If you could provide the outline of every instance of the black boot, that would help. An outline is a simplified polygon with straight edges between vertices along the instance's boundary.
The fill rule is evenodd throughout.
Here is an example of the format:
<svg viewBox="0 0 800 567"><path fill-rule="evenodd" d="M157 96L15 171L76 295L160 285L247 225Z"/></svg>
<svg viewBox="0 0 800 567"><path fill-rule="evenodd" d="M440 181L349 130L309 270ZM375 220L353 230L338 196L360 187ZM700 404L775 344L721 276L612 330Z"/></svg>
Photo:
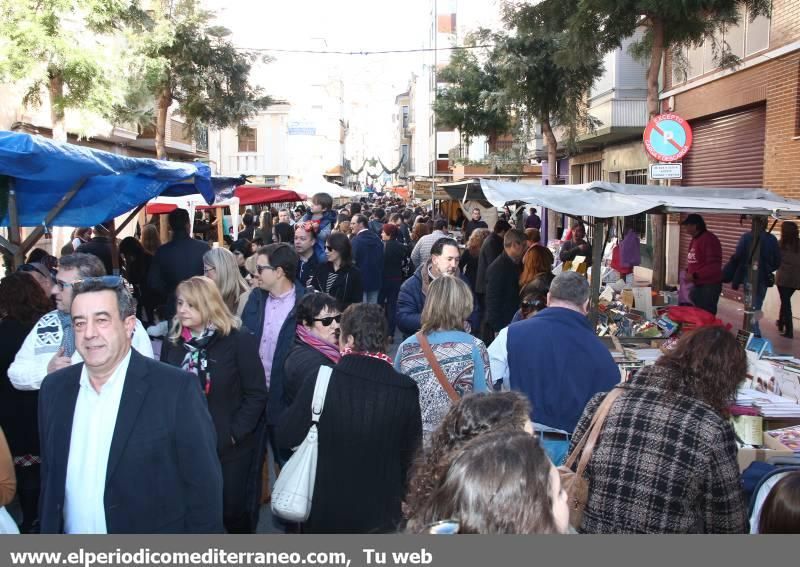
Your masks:
<svg viewBox="0 0 800 567"><path fill-rule="evenodd" d="M782 334L783 337L791 339L793 338L793 323L791 320L785 325L784 330Z"/></svg>
<svg viewBox="0 0 800 567"><path fill-rule="evenodd" d="M776 326L778 330L781 335L784 331L784 325L781 317L779 319L775 321Z"/></svg>

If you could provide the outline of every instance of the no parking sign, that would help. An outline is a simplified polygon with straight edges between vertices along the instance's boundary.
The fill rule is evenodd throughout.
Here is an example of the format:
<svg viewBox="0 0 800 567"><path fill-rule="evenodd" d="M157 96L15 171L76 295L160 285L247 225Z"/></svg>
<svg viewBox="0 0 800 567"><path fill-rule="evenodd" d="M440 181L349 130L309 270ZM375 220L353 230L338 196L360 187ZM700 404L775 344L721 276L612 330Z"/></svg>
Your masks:
<svg viewBox="0 0 800 567"><path fill-rule="evenodd" d="M681 117L673 113L667 113L653 117L649 122L644 132L643 137L645 148L649 155L660 162L674 162L683 158L692 146L692 133L691 126Z"/></svg>

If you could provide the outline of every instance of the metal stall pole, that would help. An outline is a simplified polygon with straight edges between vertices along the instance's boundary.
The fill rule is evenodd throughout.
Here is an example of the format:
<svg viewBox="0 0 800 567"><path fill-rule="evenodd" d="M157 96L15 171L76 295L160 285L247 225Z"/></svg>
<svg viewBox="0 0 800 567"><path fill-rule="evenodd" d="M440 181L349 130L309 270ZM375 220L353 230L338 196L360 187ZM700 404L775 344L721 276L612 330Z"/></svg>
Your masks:
<svg viewBox="0 0 800 567"><path fill-rule="evenodd" d="M596 329L599 312L599 299L602 276L602 261L605 245L605 238L606 226L608 219L600 218L595 218L592 258L590 298L590 318L593 329Z"/></svg>
<svg viewBox="0 0 800 567"><path fill-rule="evenodd" d="M745 307L743 321L743 330L749 332L755 317L754 301L755 295L759 285L759 269L761 245L761 237L767 226L767 218L764 216L757 215L752 217L752 239L749 252L749 257L747 260L747 285L745 288Z"/></svg>

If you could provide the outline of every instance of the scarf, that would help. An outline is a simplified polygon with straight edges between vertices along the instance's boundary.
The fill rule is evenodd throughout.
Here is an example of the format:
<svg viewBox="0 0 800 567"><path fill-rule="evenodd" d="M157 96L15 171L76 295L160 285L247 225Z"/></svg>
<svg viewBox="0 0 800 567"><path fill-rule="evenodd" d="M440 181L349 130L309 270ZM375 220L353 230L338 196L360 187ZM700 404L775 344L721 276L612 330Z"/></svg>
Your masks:
<svg viewBox="0 0 800 567"><path fill-rule="evenodd" d="M341 352L342 356L351 355L360 356L364 356L381 360L393 367L393 362L391 358L387 355L383 353L375 352L358 352L349 347L347 347Z"/></svg>
<svg viewBox="0 0 800 567"><path fill-rule="evenodd" d="M206 395L210 394L211 384L211 374L207 370L207 353L206 348L215 334L216 329L213 325L209 325L200 336L194 337L188 328L183 328L181 334L183 345L187 352L181 364L182 369L199 377Z"/></svg>
<svg viewBox="0 0 800 567"><path fill-rule="evenodd" d="M334 364L339 362L341 355L337 347L331 343L325 341L314 335L305 327L301 324L298 324L296 330L297 336L302 342L316 350L331 360Z"/></svg>
<svg viewBox="0 0 800 567"><path fill-rule="evenodd" d="M67 357L71 357L75 350L74 331L70 314L57 310L56 312L62 328L62 341L60 346L63 350L63 356Z"/></svg>

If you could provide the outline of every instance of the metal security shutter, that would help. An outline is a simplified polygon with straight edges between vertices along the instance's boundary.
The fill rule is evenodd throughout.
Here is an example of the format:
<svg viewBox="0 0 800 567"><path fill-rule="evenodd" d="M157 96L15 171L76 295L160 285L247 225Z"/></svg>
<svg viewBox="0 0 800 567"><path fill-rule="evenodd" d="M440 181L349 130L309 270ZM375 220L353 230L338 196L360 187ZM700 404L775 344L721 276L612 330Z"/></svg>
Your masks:
<svg viewBox="0 0 800 567"><path fill-rule="evenodd" d="M684 160L683 186L750 188L763 186L764 154L766 107L761 105L706 119L696 120L691 123L694 135L692 148ZM730 258L741 235L749 229L748 220L740 225L740 217L736 215L706 215L705 219L708 229L720 239L723 252L723 264ZM680 269L685 268L690 238L682 229L680 247ZM742 301L741 289L735 292L726 285L723 296ZM687 216L682 214L681 221Z"/></svg>

